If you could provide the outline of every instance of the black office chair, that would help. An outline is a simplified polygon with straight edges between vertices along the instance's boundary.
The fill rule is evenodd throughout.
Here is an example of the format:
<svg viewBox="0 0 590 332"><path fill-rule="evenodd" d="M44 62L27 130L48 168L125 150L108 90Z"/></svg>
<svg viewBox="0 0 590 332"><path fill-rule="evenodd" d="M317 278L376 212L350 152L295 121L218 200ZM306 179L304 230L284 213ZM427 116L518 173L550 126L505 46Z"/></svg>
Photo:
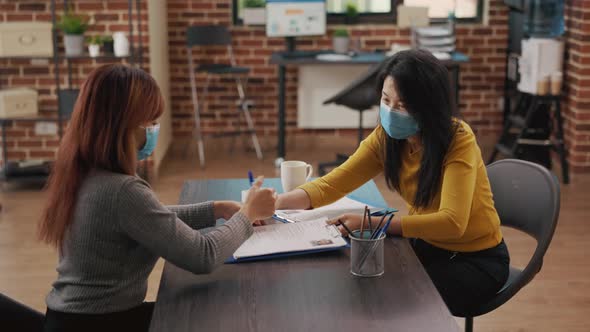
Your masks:
<svg viewBox="0 0 590 332"><path fill-rule="evenodd" d="M358 142L359 146L363 138L363 112L369 110L374 106L379 104L380 96L377 92L376 86L378 75L382 65L379 64L372 67L360 77L354 81L334 96L324 101L324 105L332 103L339 105L345 106L351 109L359 112ZM336 160L329 162L320 163L318 168L320 176L326 175L328 168L337 167L348 159L348 155L338 154Z"/></svg>
<svg viewBox="0 0 590 332"><path fill-rule="evenodd" d="M236 101L237 111L244 116L248 129L243 132L240 127L240 119L236 122L237 130L213 135L214 137L229 136L233 137L232 144L232 148L235 141L235 136L245 134L250 134L258 159L263 159L262 151L257 137L249 110L253 105L252 101L246 99L245 90L245 84L250 68L237 66L233 52L231 34L225 26L208 25L206 26L192 26L187 29L186 36L188 62L195 121L195 137L197 141L201 168L205 166L205 159L203 141L203 137L200 120L201 114L197 90L196 77L196 72L206 73L206 79L203 100L206 100L210 79L212 75L227 75L233 77L235 80L239 99ZM206 47L208 46L226 46L230 63L226 64L218 63L202 64L195 68L193 58L193 47Z"/></svg>
<svg viewBox="0 0 590 332"><path fill-rule="evenodd" d="M5 331L39 332L43 330L45 317L43 314L37 311L9 298L2 294L0 294L0 330Z"/></svg>
<svg viewBox="0 0 590 332"><path fill-rule="evenodd" d="M529 262L523 270L511 266L509 278L505 285L492 300L474 308L466 314L465 331L469 332L473 331L473 317L479 316L494 310L509 300L523 287L530 282L541 269L544 257L553 236L557 224L560 207L560 191L559 182L555 176L542 166L531 162L513 159L505 159L490 164L487 169L496 208L503 226L511 227L526 233L535 239L537 243L536 248Z"/></svg>

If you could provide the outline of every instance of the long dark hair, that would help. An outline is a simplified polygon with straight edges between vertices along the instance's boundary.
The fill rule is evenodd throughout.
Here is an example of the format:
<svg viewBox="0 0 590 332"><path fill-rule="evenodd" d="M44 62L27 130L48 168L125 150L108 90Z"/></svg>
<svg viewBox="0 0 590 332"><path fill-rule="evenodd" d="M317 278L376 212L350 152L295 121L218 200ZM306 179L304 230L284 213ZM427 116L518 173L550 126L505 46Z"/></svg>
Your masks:
<svg viewBox="0 0 590 332"><path fill-rule="evenodd" d="M449 73L445 66L429 52L418 50L400 51L390 58L383 66L378 80L379 84L378 89L380 96L384 81L388 77L393 77L398 95L407 111L417 122L419 126L419 136L424 149L418 174L418 185L413 204L416 208L429 206L441 185L442 167L446 154L451 143L457 126L453 120L455 106L450 94ZM390 189L400 190L400 182L401 154L408 140L399 140L386 136L384 169L387 184Z"/></svg>
<svg viewBox="0 0 590 332"><path fill-rule="evenodd" d="M65 232L72 220L78 189L92 167L119 173L134 175L136 167L137 144L134 137L135 130L143 123L156 120L163 112L164 102L158 86L153 78L143 70L119 64L103 65L91 72L82 86L67 130L59 148L57 158L46 189L48 197L39 226L39 238L61 250Z"/></svg>

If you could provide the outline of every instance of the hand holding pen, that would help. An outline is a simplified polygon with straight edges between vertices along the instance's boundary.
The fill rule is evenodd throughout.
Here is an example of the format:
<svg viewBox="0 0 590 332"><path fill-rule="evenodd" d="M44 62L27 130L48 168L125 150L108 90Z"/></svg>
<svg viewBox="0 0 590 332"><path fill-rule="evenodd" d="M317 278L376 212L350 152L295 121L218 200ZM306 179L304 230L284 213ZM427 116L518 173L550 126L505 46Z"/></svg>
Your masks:
<svg viewBox="0 0 590 332"><path fill-rule="evenodd" d="M371 214L368 209L367 212L364 216L359 214L345 214L338 217L327 222L329 224L339 226L342 235L347 235L356 230L360 230L364 220L364 231L363 236L370 236L371 238L376 236L377 232L383 230L384 233L390 224L393 217L393 213L389 211L378 214L382 217L374 220L375 214ZM376 223L378 219L380 222Z"/></svg>

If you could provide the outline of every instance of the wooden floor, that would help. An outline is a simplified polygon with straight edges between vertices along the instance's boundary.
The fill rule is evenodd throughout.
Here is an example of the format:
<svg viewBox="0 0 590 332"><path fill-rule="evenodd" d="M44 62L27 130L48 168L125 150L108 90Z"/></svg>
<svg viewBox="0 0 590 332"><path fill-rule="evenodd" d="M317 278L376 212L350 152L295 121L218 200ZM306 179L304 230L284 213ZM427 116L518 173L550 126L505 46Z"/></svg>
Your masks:
<svg viewBox="0 0 590 332"><path fill-rule="evenodd" d="M530 284L518 293L516 297L499 309L475 320L475 331L590 331L590 260L587 256L590 252L590 176L579 176L574 178L571 184L562 187L560 220L552 243L546 256L542 270ZM44 299L56 275L55 270L57 256L54 250L35 241L35 229L45 197L38 186L23 186L5 185L0 194L3 210L0 214L0 292L18 300L41 311L45 310ZM206 171L200 170L195 156L189 156L185 159L173 153L163 167L158 181L153 186L163 202L169 204L177 202L182 184L186 179L209 178L244 178L248 169L271 178L278 175L273 165L274 153L267 148L265 161L257 161L251 152L236 151L231 158L226 143L222 142L207 152L208 162ZM334 151L342 151L341 146L354 146L353 139L326 139L289 141L290 159L306 160L316 165L320 161L332 159ZM513 263L523 267L533 250L534 242L525 236L513 231L505 230L504 234L509 247ZM163 263L160 259L150 278L147 300L155 300ZM398 195L387 190L382 177L375 179L388 203L405 211L405 207ZM437 331L434 325L431 331Z"/></svg>

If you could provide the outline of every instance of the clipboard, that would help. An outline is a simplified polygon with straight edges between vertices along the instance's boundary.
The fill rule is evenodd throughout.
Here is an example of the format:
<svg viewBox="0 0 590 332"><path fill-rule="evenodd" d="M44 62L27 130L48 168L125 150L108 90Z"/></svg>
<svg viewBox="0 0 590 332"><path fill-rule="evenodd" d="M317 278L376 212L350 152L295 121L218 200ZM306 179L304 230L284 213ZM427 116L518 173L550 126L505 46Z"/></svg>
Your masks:
<svg viewBox="0 0 590 332"><path fill-rule="evenodd" d="M343 244L339 246L321 247L321 245L316 248L312 248L303 250L288 250L253 256L241 257L237 258L233 255L224 262L227 264L233 264L237 263L246 262L274 259L293 256L307 255L310 254L339 250L347 248L350 248L350 244L340 233L337 227L333 225L326 225L326 228L330 229L329 233L332 238L339 238L343 240ZM317 241L321 241L325 239L321 239Z"/></svg>
<svg viewBox="0 0 590 332"><path fill-rule="evenodd" d="M350 244L347 240L347 244L341 247L327 248L308 250L287 252L257 256L240 258L241 259L237 259L232 256L225 261L225 264L233 264L257 261L269 260L282 258L286 257L306 255L334 251L350 248Z"/></svg>

